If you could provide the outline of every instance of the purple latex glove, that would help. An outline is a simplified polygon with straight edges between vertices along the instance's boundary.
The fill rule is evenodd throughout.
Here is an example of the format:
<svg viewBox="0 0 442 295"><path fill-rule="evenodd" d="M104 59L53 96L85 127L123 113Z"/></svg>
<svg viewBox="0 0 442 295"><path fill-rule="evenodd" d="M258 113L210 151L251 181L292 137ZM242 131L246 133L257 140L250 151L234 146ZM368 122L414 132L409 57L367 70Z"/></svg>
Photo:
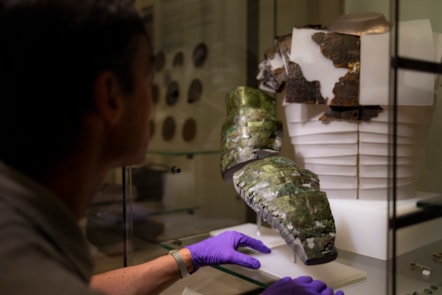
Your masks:
<svg viewBox="0 0 442 295"><path fill-rule="evenodd" d="M300 276L300 277L293 279L289 277L285 277L277 281L267 288L261 295L274 295L285 294L308 295L344 295L344 292L340 291L336 291L336 293L334 293L333 289L329 287L323 282L319 280L314 280L309 276Z"/></svg>
<svg viewBox="0 0 442 295"><path fill-rule="evenodd" d="M186 247L191 253L194 270L195 271L201 266L225 264L235 264L250 268L256 269L260 267L260 262L256 259L248 255L235 251L240 247L249 247L263 253L269 253L272 251L260 241L238 232L234 231L226 231L216 236L209 238L197 243L187 246Z"/></svg>

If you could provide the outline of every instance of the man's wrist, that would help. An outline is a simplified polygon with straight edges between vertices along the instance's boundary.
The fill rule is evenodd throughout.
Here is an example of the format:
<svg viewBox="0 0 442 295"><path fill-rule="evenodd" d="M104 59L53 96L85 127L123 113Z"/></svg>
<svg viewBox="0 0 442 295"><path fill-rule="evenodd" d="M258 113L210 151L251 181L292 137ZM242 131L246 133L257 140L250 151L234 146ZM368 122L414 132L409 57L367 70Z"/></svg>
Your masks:
<svg viewBox="0 0 442 295"><path fill-rule="evenodd" d="M183 257L179 251L175 249L171 250L170 249L169 254L174 258L176 263L177 263L179 271L180 271L180 277L183 278L184 278L191 274L190 273L188 269L188 267Z"/></svg>

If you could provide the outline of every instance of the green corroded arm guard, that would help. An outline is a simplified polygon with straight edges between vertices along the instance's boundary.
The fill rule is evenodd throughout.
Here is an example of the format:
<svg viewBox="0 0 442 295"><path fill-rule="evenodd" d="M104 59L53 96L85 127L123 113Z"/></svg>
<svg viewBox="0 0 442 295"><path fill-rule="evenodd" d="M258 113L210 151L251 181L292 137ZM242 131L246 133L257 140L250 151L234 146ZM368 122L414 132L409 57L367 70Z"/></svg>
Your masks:
<svg viewBox="0 0 442 295"><path fill-rule="evenodd" d="M260 90L249 87L238 87L226 95L226 101L227 117L222 127L221 150L221 160L220 169L225 181L231 181L233 173L247 163L254 160L262 158L281 151L283 123L276 118L276 100L266 93Z"/></svg>
<svg viewBox="0 0 442 295"><path fill-rule="evenodd" d="M306 265L322 264L336 259L337 253L334 243L336 232L333 216L329 204L326 193L319 190L319 180L317 175L308 170L297 167L293 161L285 158L273 156L249 163L235 173L233 179L235 189L244 200L259 216L270 224L273 228L277 229L286 242L295 252Z"/></svg>

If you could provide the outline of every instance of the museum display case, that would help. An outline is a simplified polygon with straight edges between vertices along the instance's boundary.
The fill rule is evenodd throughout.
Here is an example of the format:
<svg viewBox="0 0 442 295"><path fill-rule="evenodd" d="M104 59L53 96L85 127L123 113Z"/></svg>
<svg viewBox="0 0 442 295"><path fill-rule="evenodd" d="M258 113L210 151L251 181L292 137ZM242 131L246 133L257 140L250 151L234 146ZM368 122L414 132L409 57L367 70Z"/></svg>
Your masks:
<svg viewBox="0 0 442 295"><path fill-rule="evenodd" d="M442 294L442 181L441 93L442 21L439 16L442 6L437 0L393 0L389 1L333 0L136 0L135 4L151 36L155 53L155 77L152 89L155 111L150 123L151 137L145 163L135 167L124 167L111 172L90 207L82 223L96 261L96 272L139 263L167 253L171 249L196 242L229 229L237 230L261 239L272 248L272 254L265 256L243 249L261 260L261 270L251 270L236 266L224 265L203 269L167 290L162 294L257 294L281 276L310 275L350 294ZM313 173L319 181L313 197L329 203L323 212L331 213L333 226L326 228L337 253L315 265L306 265L289 246L291 240L281 234L290 223L278 226L272 218L263 218L261 203L244 197L248 189L235 183L235 171L247 171L247 162L257 163L275 154ZM233 90L266 91L260 101L266 106L258 109L252 96L240 98L242 105L232 105L234 99L228 96ZM223 158L243 151L235 160L244 162L239 169L225 175ZM246 144L266 152L244 154ZM256 147L267 136L272 147ZM238 134L246 135L256 141L239 141ZM338 67L335 52L345 57ZM228 117L236 110L244 117ZM279 181L287 175L269 176ZM236 132L230 125L240 126Z"/></svg>

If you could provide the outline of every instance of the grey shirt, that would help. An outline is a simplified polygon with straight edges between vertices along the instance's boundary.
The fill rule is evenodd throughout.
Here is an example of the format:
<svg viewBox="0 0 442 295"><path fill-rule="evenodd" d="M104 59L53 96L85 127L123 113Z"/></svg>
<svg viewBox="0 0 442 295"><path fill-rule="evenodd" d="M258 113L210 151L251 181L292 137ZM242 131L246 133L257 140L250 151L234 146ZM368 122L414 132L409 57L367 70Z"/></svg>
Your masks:
<svg viewBox="0 0 442 295"><path fill-rule="evenodd" d="M92 273L93 263L86 240L73 214L48 190L29 178L0 162L0 294L11 295L42 295L61 294L68 295L97 294L88 288L89 280Z"/></svg>

